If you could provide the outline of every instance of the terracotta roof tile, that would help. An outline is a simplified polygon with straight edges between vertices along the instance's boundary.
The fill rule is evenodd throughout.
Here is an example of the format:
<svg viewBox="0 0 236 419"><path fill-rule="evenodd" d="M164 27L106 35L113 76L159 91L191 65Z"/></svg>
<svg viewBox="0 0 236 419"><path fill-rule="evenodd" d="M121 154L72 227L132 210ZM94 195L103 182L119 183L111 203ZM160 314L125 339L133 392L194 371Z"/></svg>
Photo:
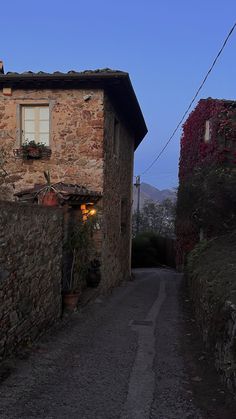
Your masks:
<svg viewBox="0 0 236 419"><path fill-rule="evenodd" d="M89 75L90 74L108 73L127 74L124 72L119 70L115 70L108 68L103 68L105 69L86 70L82 71L70 70L67 72L55 71L51 73L42 71L34 72L29 70L21 73L17 72L12 72L10 71L4 74L1 74L0 77L3 76L28 76L30 75L35 76L39 75L39 76L43 75L47 76L60 75L66 76L67 75L80 75L85 74Z"/></svg>

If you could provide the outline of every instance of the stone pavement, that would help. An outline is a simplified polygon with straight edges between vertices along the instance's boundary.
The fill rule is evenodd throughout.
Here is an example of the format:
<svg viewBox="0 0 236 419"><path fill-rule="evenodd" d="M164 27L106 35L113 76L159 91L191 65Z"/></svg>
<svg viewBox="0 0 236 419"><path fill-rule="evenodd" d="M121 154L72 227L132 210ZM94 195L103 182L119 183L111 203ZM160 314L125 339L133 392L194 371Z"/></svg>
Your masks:
<svg viewBox="0 0 236 419"><path fill-rule="evenodd" d="M114 290L111 295L97 298L44 338L34 347L29 358L24 360L16 360L12 373L0 384L0 419L44 418L49 419L176 419L194 418L199 419L235 419L233 408L224 406L223 398L212 399L212 393L207 394L208 378L206 373L203 380L198 369L198 358L194 359L194 349L188 341L185 327L189 319L180 304L182 277L170 269L136 270L136 279ZM204 402L196 389L203 388ZM214 378L213 387L220 388Z"/></svg>

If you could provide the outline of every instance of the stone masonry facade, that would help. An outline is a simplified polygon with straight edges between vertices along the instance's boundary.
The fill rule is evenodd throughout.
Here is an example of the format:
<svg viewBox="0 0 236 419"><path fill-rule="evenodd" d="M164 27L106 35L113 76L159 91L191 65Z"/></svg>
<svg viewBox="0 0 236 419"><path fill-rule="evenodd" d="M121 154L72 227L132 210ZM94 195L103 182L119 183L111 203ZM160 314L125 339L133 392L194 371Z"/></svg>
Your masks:
<svg viewBox="0 0 236 419"><path fill-rule="evenodd" d="M42 333L61 316L61 295L62 261L63 218L61 210L8 202L0 202L0 333L0 357L5 357L19 347L29 343Z"/></svg>
<svg viewBox="0 0 236 419"><path fill-rule="evenodd" d="M117 285L120 281L130 278L131 272L131 265L130 261L131 257L131 218L132 196L133 165L134 143L134 137L120 120L118 115L107 97L105 97L105 124L104 149L106 150L104 158L104 190L103 207L104 215L103 228L104 240L102 249L104 265L103 270L104 276L106 280L105 284L110 282L110 278L116 279L113 285ZM120 139L117 151L114 150L114 121L119 121L119 137ZM109 226L113 226L112 230Z"/></svg>
<svg viewBox="0 0 236 419"><path fill-rule="evenodd" d="M60 182L83 185L89 189L101 193L102 197L99 203L99 218L100 230L97 234L101 264L102 277L100 285L101 291L105 291L131 275L131 219L133 164L133 155L135 149L146 133L146 126L126 72L112 75L108 72L96 86L88 80L85 85L71 85L68 89L67 73L63 85L61 81L52 86L49 82L41 81L35 89L32 82L27 83L22 76L23 81L15 85L7 81L7 86L12 85L9 96L4 93L4 76L0 76L0 150L4 150L6 154L2 160L4 164L0 167L6 175L1 188L7 198L12 200L15 192L32 187L36 184L45 183L43 171L49 169L52 182ZM49 105L50 129L49 146L51 150L50 159L26 160L14 157L14 149L18 149L21 145L21 112L22 106L32 106ZM130 99L132 103L125 113L120 101L127 103ZM110 82L114 78L114 86L104 87L104 83ZM116 88L119 83L123 91ZM124 95L126 91L126 101Z"/></svg>
<svg viewBox="0 0 236 419"><path fill-rule="evenodd" d="M46 90L13 90L11 97L5 97L0 91L0 144L7 152L7 161L5 168L8 174L6 180L12 193L32 187L36 183L45 183L43 171L50 170L52 182L58 182L75 183L83 185L93 190L102 191L103 185L103 129L104 113L103 94L101 90L91 92L91 90ZM50 148L52 152L50 159L30 160L16 159L13 154L13 150L20 147L21 142L20 135L20 109L22 105L39 105L48 103L50 111ZM91 94L91 99L86 102L83 98Z"/></svg>

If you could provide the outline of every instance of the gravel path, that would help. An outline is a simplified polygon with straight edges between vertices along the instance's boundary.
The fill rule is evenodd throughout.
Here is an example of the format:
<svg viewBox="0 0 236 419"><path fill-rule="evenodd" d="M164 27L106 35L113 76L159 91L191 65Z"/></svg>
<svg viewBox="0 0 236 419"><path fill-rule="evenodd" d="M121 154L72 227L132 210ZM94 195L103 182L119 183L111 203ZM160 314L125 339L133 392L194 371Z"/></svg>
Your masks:
<svg viewBox="0 0 236 419"><path fill-rule="evenodd" d="M98 298L73 316L69 321L40 341L33 349L29 359L17 360L9 377L4 380L0 386L0 419L9 419L41 418L50 419L114 419L183 419L187 418L206 419L219 416L209 416L204 405L199 398L194 396L194 389L191 375L192 371L186 361L185 352L193 349L182 344L185 334L186 317L179 301L179 295L181 288L181 276L170 270L151 269L135 271L136 279L114 290L111 295ZM229 416L222 416L228 419L236 419L228 411ZM193 384L202 386L201 381Z"/></svg>

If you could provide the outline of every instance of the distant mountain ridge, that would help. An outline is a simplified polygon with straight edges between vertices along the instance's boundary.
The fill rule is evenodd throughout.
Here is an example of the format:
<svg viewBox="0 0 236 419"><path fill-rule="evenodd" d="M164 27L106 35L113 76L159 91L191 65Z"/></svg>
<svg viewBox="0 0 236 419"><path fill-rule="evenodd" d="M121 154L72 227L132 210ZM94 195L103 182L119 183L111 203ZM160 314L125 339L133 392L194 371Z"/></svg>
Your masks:
<svg viewBox="0 0 236 419"><path fill-rule="evenodd" d="M140 192L140 208L142 209L143 206L146 200L157 202L162 202L167 198L174 202L176 201L176 191L172 189L168 189L160 190L153 186L147 183L141 183ZM133 190L133 211L135 211L137 207L137 200L138 196L137 189L134 185Z"/></svg>

